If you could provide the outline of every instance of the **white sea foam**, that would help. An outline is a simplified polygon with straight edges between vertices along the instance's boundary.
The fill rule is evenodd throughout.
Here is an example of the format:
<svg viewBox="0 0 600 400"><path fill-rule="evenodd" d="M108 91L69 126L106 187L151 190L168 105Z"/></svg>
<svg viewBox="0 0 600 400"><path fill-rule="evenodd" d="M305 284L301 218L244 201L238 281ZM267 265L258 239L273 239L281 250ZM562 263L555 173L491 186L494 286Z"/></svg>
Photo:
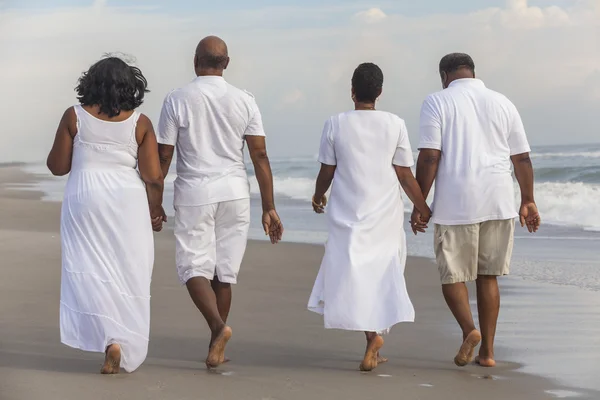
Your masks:
<svg viewBox="0 0 600 400"><path fill-rule="evenodd" d="M600 184L593 184L574 182L540 182L535 185L536 200L544 222L555 225L580 227L590 231L600 231ZM314 178L276 176L274 178L275 196L309 202L314 191ZM66 180L65 178L52 178L43 165L30 165L24 168L28 172L38 175L43 179L31 189L41 190L46 193L45 200L60 201ZM251 191L254 196L259 195L259 189L255 178L250 176ZM172 192L173 182L175 174L170 174L167 179L166 192ZM408 211L413 207L404 195L405 210ZM517 186L515 191L518 197L519 191Z"/></svg>
<svg viewBox="0 0 600 400"><path fill-rule="evenodd" d="M546 152L538 153L532 152L531 157L535 159L538 158L600 158L600 151L583 151L579 152Z"/></svg>

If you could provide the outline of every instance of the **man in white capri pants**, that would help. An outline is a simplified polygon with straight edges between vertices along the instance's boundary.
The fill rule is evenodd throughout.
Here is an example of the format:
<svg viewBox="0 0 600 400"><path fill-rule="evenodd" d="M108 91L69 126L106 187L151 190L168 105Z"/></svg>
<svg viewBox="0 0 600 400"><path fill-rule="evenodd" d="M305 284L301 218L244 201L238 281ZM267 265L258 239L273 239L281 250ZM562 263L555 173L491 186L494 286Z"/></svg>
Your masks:
<svg viewBox="0 0 600 400"><path fill-rule="evenodd" d="M494 367L494 340L500 304L497 276L508 275L513 246L514 220L519 215L521 224L534 233L540 225L540 218L534 199L534 179L529 146L520 116L514 105L504 96L487 88L481 80L475 78L473 59L466 54L454 53L446 56L440 61L439 70L444 90L430 95L425 101L421 110L419 154L416 177L426 198L435 179L435 190L432 219L434 225L434 248L445 299L463 332L463 343L455 359L457 365L464 366L472 360L476 346L482 342L476 362L481 366ZM465 282L476 281L478 310L481 333L475 328ZM511 167L511 161L520 187L521 205L517 215ZM423 231L426 226L416 210L411 219L413 232Z"/></svg>
<svg viewBox="0 0 600 400"><path fill-rule="evenodd" d="M175 148L178 155L174 197L175 213L176 261L179 278L187 286L190 296L207 321L212 333L206 364L208 368L214 368L226 361L224 351L232 332L226 324L231 304L231 284L235 284L246 246L250 217L250 189L244 162L243 149L246 142L254 166L261 193L263 209L262 226L273 244L282 238L283 227L274 205L272 175L267 155L261 115L252 95L227 83L222 76L229 63L227 46L221 39L212 36L204 39L197 46L194 62L197 78L182 88L172 91L165 99L158 127L159 151L163 175L167 176Z"/></svg>

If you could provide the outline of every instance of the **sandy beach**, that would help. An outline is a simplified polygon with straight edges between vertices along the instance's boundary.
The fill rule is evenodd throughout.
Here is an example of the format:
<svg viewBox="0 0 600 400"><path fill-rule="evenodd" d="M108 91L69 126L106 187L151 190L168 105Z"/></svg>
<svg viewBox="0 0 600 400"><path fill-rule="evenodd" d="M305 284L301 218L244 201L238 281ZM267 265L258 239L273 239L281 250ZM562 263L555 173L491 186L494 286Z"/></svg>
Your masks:
<svg viewBox="0 0 600 400"><path fill-rule="evenodd" d="M391 360L371 373L359 373L358 367L363 352L364 336L356 333L325 331L320 317L307 311L306 305L323 251L322 246L286 243L273 246L264 242L250 242L238 284L234 290L234 301L230 322L234 335L227 352L232 361L215 372L206 371L203 362L207 350L209 334L204 321L178 282L174 266L174 242L170 228L156 235L156 258L152 288L152 317L149 357L136 373L109 377L98 374L103 356L76 351L60 344L58 322L60 271L59 203L41 201L41 193L14 189L14 184L22 184L34 178L13 166L0 168L0 248L2 276L0 283L0 400L143 399L380 399L385 398L420 399L550 399L578 394L579 398L600 399L600 393L568 388L548 379L518 372L520 365L500 360L498 368L487 370L472 365L465 368L455 367L452 360L460 343L460 334L441 296L436 267L427 259L409 258L406 273L408 289L416 309L417 322L397 326L387 338L384 353ZM553 351L551 347L542 352L547 356Z"/></svg>

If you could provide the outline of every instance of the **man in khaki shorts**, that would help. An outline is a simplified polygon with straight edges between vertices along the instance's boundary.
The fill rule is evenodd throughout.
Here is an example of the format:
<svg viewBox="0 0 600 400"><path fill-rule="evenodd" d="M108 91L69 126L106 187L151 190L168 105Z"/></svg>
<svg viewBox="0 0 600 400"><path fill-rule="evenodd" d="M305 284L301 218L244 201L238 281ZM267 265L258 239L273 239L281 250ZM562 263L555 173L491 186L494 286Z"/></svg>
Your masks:
<svg viewBox="0 0 600 400"><path fill-rule="evenodd" d="M508 275L514 239L515 218L532 233L539 229L540 218L534 199L533 167L529 155L530 149L520 116L514 105L504 96L487 88L481 80L475 78L473 58L465 54L456 53L445 56L440 63L439 70L444 90L428 96L421 109L419 154L416 177L426 198L435 180L435 189L432 220L434 224L434 248L445 299L463 332L463 342L454 361L458 366L466 366L473 358L475 347L481 342L477 364L486 367L495 367L493 346L500 304L497 276ZM481 333L475 327L470 307L466 282L476 281L478 310ZM413 233L424 232L428 221L422 219L418 211L414 211L411 220ZM511 162L520 187L521 197L520 212L516 212Z"/></svg>

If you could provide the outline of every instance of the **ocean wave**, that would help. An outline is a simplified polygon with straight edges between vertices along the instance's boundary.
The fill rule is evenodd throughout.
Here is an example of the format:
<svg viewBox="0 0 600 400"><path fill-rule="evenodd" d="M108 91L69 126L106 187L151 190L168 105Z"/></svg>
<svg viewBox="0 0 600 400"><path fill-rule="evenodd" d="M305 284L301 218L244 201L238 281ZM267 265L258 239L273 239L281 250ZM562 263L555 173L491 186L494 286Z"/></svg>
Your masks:
<svg viewBox="0 0 600 400"><path fill-rule="evenodd" d="M600 183L600 166L596 165L591 166L575 167L556 166L554 167L543 167L535 168L535 172L536 180L543 182L572 182L595 183Z"/></svg>
<svg viewBox="0 0 600 400"><path fill-rule="evenodd" d="M580 152L544 152L538 153L532 152L530 156L534 159L539 158L600 158L600 151L582 151Z"/></svg>
<svg viewBox="0 0 600 400"><path fill-rule="evenodd" d="M571 226L578 227L591 231L600 231L600 184L593 184L577 182L540 182L535 184L535 191L536 201L544 222L555 225ZM276 195L291 199L309 202L314 191L314 179L304 178L276 177L274 179L274 187ZM254 195L259 195L259 189L255 179L251 179L251 190ZM404 194L404 206L406 211L411 211L412 205ZM518 185L514 184L516 196L515 203L517 208L520 196Z"/></svg>
<svg viewBox="0 0 600 400"><path fill-rule="evenodd" d="M544 222L549 224L575 227L579 227L589 231L600 231L600 182L593 183L575 182L538 181L535 185L535 194L537 203ZM301 201L309 202L314 191L315 178L282 176L274 175L274 188L276 196ZM60 201L64 189L65 177L57 178L51 177L44 166L38 165L29 165L23 169L28 172L45 178L34 184L35 188L46 193L46 200ZM259 189L255 177L251 176L249 180L253 196L259 196ZM172 181L176 174L170 174L165 188L167 193L172 193L173 188ZM405 211L409 211L412 207L410 201L404 196ZM516 205L518 205L519 189L515 183Z"/></svg>

